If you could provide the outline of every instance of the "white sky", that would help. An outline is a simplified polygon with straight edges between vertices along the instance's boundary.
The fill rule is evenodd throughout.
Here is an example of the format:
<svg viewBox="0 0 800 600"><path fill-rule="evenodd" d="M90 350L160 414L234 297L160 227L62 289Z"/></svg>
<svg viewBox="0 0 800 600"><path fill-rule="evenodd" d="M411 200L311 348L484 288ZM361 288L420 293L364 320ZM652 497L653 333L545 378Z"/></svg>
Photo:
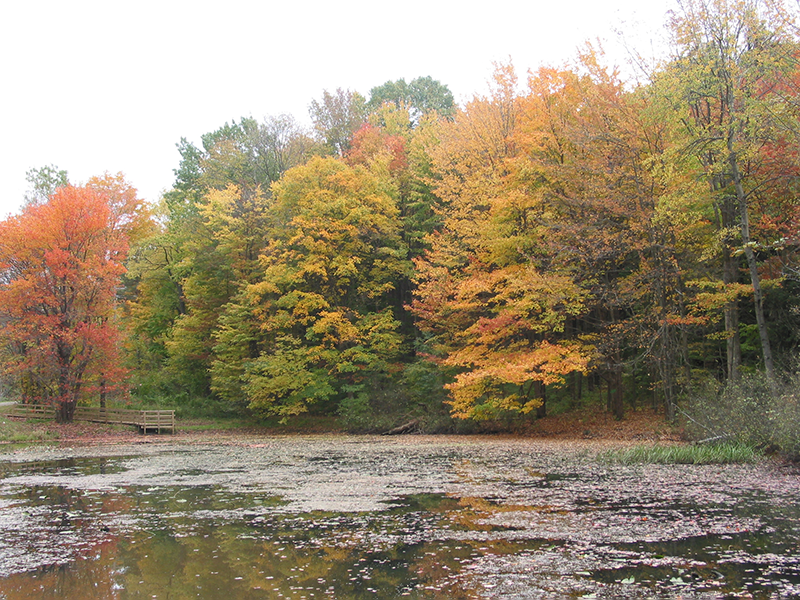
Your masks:
<svg viewBox="0 0 800 600"><path fill-rule="evenodd" d="M25 171L51 164L68 171L71 183L80 183L92 176L122 171L144 198L153 202L172 184L179 157L175 144L183 137L198 143L200 136L240 117L291 114L302 124L308 123L308 104L325 89L348 88L367 96L370 89L389 80L430 76L448 85L459 103L486 92L494 61L512 60L522 80L528 68L570 61L585 40L602 38L608 54L622 64L625 55L614 31L619 30L642 52L661 38L671 0L501 0L471 4L464 0L408 0L392 3L369 0L227 0L215 2L200 0L24 0L2 2L0 15L0 218L18 210L27 187Z"/></svg>

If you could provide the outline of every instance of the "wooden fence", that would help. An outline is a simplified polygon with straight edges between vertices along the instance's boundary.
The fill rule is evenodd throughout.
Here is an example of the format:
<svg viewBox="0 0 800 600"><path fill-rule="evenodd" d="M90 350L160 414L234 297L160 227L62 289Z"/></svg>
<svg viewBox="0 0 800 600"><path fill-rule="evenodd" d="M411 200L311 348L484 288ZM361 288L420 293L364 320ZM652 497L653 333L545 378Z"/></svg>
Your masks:
<svg viewBox="0 0 800 600"><path fill-rule="evenodd" d="M80 406L75 408L74 420L102 423L132 425L138 427L144 434L151 430L160 433L167 431L173 433L175 429L175 410L140 410L85 407ZM3 414L13 417L28 418L54 418L54 409L50 407L19 405L13 405L4 410Z"/></svg>

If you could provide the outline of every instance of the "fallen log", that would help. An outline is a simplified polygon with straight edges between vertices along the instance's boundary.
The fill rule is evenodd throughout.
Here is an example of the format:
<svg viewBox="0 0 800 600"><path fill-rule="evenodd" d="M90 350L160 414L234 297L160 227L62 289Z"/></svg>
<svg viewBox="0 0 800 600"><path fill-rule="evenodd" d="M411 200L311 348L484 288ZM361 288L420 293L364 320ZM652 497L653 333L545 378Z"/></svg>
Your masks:
<svg viewBox="0 0 800 600"><path fill-rule="evenodd" d="M415 432L420 422L419 417L408 422L383 433L382 435L400 435Z"/></svg>

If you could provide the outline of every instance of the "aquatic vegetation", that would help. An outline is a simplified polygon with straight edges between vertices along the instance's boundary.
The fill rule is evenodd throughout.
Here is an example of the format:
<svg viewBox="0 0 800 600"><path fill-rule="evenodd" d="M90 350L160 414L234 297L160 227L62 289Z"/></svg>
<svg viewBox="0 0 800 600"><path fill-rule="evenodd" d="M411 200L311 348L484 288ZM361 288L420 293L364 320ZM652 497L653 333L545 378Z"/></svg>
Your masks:
<svg viewBox="0 0 800 600"><path fill-rule="evenodd" d="M656 445L642 445L629 448L610 450L601 454L600 458L605 461L626 464L648 463L659 464L690 464L694 465L740 463L748 463L755 462L763 458L763 454L751 445L740 443L719 443L715 444L690 445L686 444Z"/></svg>

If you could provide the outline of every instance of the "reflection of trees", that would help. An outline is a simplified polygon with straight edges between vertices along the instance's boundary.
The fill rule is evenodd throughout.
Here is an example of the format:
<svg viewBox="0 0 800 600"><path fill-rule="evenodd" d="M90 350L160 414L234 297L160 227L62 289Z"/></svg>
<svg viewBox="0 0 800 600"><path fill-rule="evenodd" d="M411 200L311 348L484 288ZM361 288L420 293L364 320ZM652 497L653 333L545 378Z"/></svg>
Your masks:
<svg viewBox="0 0 800 600"><path fill-rule="evenodd" d="M46 513L34 509L25 512L32 521L15 533L5 532L4 539L17 548L28 548L33 561L41 561L41 557L36 555L35 547L50 547L55 550L67 549L74 562L44 567L0 579L0 597L6 600L26 598L91 599L105 599L118 598L119 590L115 583L115 571L118 557L117 540L103 521L103 515L125 513L131 509L130 498L114 493L76 490L61 486L32 486L19 491L15 496L31 507L47 507ZM58 462L57 468L67 469L76 467L74 460ZM106 464L101 461L99 468L104 469Z"/></svg>
<svg viewBox="0 0 800 600"><path fill-rule="evenodd" d="M118 583L130 597L172 597L235 598L294 597L302 590L329 594L344 600L373 596L370 588L384 594L428 586L425 597L460 598L469 596L457 589L458 582L452 576L460 570L459 560L472 556L474 549L466 543L456 552L437 543L405 544L401 535L416 526L424 528L431 525L418 515L410 520L408 514L381 514L365 516L337 516L322 514L259 519L247 524L236 523L216 526L210 522L176 527L120 544L120 561L129 567L118 575ZM435 519L445 518L447 513L439 513ZM450 507L459 507L448 499Z"/></svg>
<svg viewBox="0 0 800 600"><path fill-rule="evenodd" d="M114 570L117 557L116 540L112 539L92 546L92 560L80 560L79 569L75 563L39 569L32 573L23 573L0 579L0 595L4 600L39 599L57 599L106 600L120 598L119 588L115 584Z"/></svg>
<svg viewBox="0 0 800 600"><path fill-rule="evenodd" d="M68 528L78 532L78 557L68 564L0 579L0 598L122 598L135 597L229 599L292 597L311 591L345 600L406 592L437 598L466 598L460 579L461 561L471 561L479 550L468 542L455 548L446 542L425 542L432 530L454 525L459 514L470 511L476 518L486 514L479 507L469 508L441 494L422 494L408 498L388 510L355 514L315 513L300 515L278 515L260 511L258 516L242 517L241 508L254 506L253 496L232 494L216 488L128 488L122 493L78 491L54 487L29 489L24 493L28 503L53 507L47 529L54 536ZM106 515L130 515L137 519L139 530L129 535L111 536L101 519ZM219 513L221 524L199 516L200 512ZM101 542L92 539L93 531L106 539ZM56 520L67 514L63 527Z"/></svg>

